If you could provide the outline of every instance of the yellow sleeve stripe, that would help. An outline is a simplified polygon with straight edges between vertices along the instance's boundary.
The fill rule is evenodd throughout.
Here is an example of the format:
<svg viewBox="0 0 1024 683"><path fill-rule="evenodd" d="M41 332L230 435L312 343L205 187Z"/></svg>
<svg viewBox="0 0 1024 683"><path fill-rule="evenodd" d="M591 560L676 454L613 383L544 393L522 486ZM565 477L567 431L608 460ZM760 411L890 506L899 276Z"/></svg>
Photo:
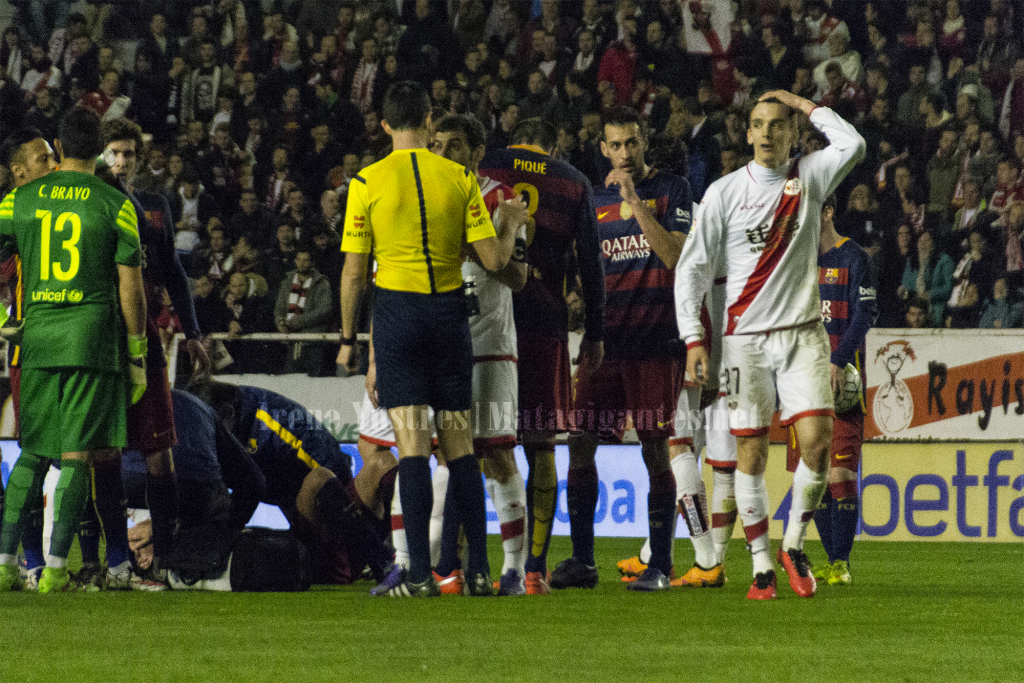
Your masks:
<svg viewBox="0 0 1024 683"><path fill-rule="evenodd" d="M0 218L5 219L13 219L14 203L16 189L13 189L0 203Z"/></svg>
<svg viewBox="0 0 1024 683"><path fill-rule="evenodd" d="M301 441L270 416L265 410L259 409L256 414L256 418L265 424L270 430L276 434L287 444L296 450L296 457L302 461L312 469L319 467L318 463L303 449Z"/></svg>
<svg viewBox="0 0 1024 683"><path fill-rule="evenodd" d="M117 219L117 224L123 229L138 236L138 221L136 212L130 200L125 200L119 213Z"/></svg>

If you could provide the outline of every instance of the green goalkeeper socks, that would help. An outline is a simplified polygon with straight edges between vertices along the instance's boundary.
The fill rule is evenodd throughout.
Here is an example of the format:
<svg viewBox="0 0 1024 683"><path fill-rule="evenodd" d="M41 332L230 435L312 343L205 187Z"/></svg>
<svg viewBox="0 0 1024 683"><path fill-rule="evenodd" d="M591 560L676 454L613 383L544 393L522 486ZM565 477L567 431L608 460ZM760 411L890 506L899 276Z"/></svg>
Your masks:
<svg viewBox="0 0 1024 683"><path fill-rule="evenodd" d="M84 461L64 458L61 462L61 472L54 496L54 524L47 562L49 567L53 558L66 560L74 537L78 529L90 491L91 479L91 466Z"/></svg>
<svg viewBox="0 0 1024 683"><path fill-rule="evenodd" d="M4 511L2 533L0 533L0 555L15 555L20 542L28 511L35 507L41 507L43 498L42 485L51 461L23 451L15 464L8 481Z"/></svg>

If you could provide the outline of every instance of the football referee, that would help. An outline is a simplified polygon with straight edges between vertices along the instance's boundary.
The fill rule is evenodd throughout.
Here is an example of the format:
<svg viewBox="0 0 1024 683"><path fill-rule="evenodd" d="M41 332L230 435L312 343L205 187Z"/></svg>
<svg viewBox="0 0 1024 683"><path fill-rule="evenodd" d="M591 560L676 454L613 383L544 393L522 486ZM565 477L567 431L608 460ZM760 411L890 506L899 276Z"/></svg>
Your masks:
<svg viewBox="0 0 1024 683"><path fill-rule="evenodd" d="M408 81L395 83L386 94L382 112L384 129L393 139L393 153L357 174L350 186L341 251L347 252L341 284L342 349L338 360L351 358L358 298L365 281L370 250L378 261L368 386L370 398L389 410L399 452L400 494L410 558L408 574L394 574L373 593L400 596L432 596L441 593L431 573L428 530L433 498L429 465L432 430L427 418L427 405L435 409L439 451L445 454L450 474L448 496L453 498L458 520L466 531L469 552L467 580L471 594L488 595L492 590L486 551L486 524L484 491L478 462L473 452L469 417L473 355L461 269L463 243L468 244L486 270L497 271L505 266L513 250L514 230L498 236L486 210L475 175L460 165L428 151L431 103L423 85Z"/></svg>

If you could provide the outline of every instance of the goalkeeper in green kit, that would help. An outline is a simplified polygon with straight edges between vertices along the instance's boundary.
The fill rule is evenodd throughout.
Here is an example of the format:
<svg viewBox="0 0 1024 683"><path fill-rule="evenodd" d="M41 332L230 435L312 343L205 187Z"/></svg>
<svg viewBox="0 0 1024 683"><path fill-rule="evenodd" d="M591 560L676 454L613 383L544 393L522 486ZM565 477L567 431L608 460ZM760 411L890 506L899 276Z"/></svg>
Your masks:
<svg viewBox="0 0 1024 683"><path fill-rule="evenodd" d="M25 317L22 345L21 455L9 477L0 543L0 592L21 587L15 557L24 522L23 511L41 504L43 479L52 459L61 459L61 472L54 497L55 509L53 534L38 592L64 591L71 582L66 566L68 552L90 493L92 459L97 452L126 445L126 406L145 392L146 310L140 265L142 260L136 214L130 199L93 175L96 159L103 149L100 120L94 113L77 106L62 117L55 147L61 169L14 190L0 204L0 245L21 254L24 281Z"/></svg>

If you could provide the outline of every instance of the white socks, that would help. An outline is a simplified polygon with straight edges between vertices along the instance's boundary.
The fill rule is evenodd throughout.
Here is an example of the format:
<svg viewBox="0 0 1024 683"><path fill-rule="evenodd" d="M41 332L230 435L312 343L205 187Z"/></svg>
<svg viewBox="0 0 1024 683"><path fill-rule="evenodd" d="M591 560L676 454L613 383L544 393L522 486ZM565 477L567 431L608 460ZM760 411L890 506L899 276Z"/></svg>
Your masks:
<svg viewBox="0 0 1024 683"><path fill-rule="evenodd" d="M768 518L769 510L769 502L767 489L763 475L750 475L737 470L735 474L735 498L739 516L742 521L748 545L752 555L754 575L774 569L774 564L769 554Z"/></svg>
<svg viewBox="0 0 1024 683"><path fill-rule="evenodd" d="M710 529L710 517L707 504L706 488L698 467L695 452L682 452L671 461L671 466L677 485L676 497L683 515L688 524L695 553L695 561L702 569L709 569L718 564Z"/></svg>
<svg viewBox="0 0 1024 683"><path fill-rule="evenodd" d="M782 544L784 550L795 549L802 549L805 532L823 496L827 483L827 471L819 473L813 471L801 459L794 474L792 504L787 525Z"/></svg>
<svg viewBox="0 0 1024 683"><path fill-rule="evenodd" d="M712 529L711 534L718 563L724 563L729 543L732 536L737 517L737 505L735 497L735 471L724 472L715 470L713 474L712 509Z"/></svg>
<svg viewBox="0 0 1024 683"><path fill-rule="evenodd" d="M503 484L494 479L487 477L485 487L495 507L500 525L504 555L504 562L501 573L503 575L513 569L519 572L520 577L525 578L525 565L527 556L525 527L526 509L526 494L525 483L521 475L517 471L509 481Z"/></svg>

